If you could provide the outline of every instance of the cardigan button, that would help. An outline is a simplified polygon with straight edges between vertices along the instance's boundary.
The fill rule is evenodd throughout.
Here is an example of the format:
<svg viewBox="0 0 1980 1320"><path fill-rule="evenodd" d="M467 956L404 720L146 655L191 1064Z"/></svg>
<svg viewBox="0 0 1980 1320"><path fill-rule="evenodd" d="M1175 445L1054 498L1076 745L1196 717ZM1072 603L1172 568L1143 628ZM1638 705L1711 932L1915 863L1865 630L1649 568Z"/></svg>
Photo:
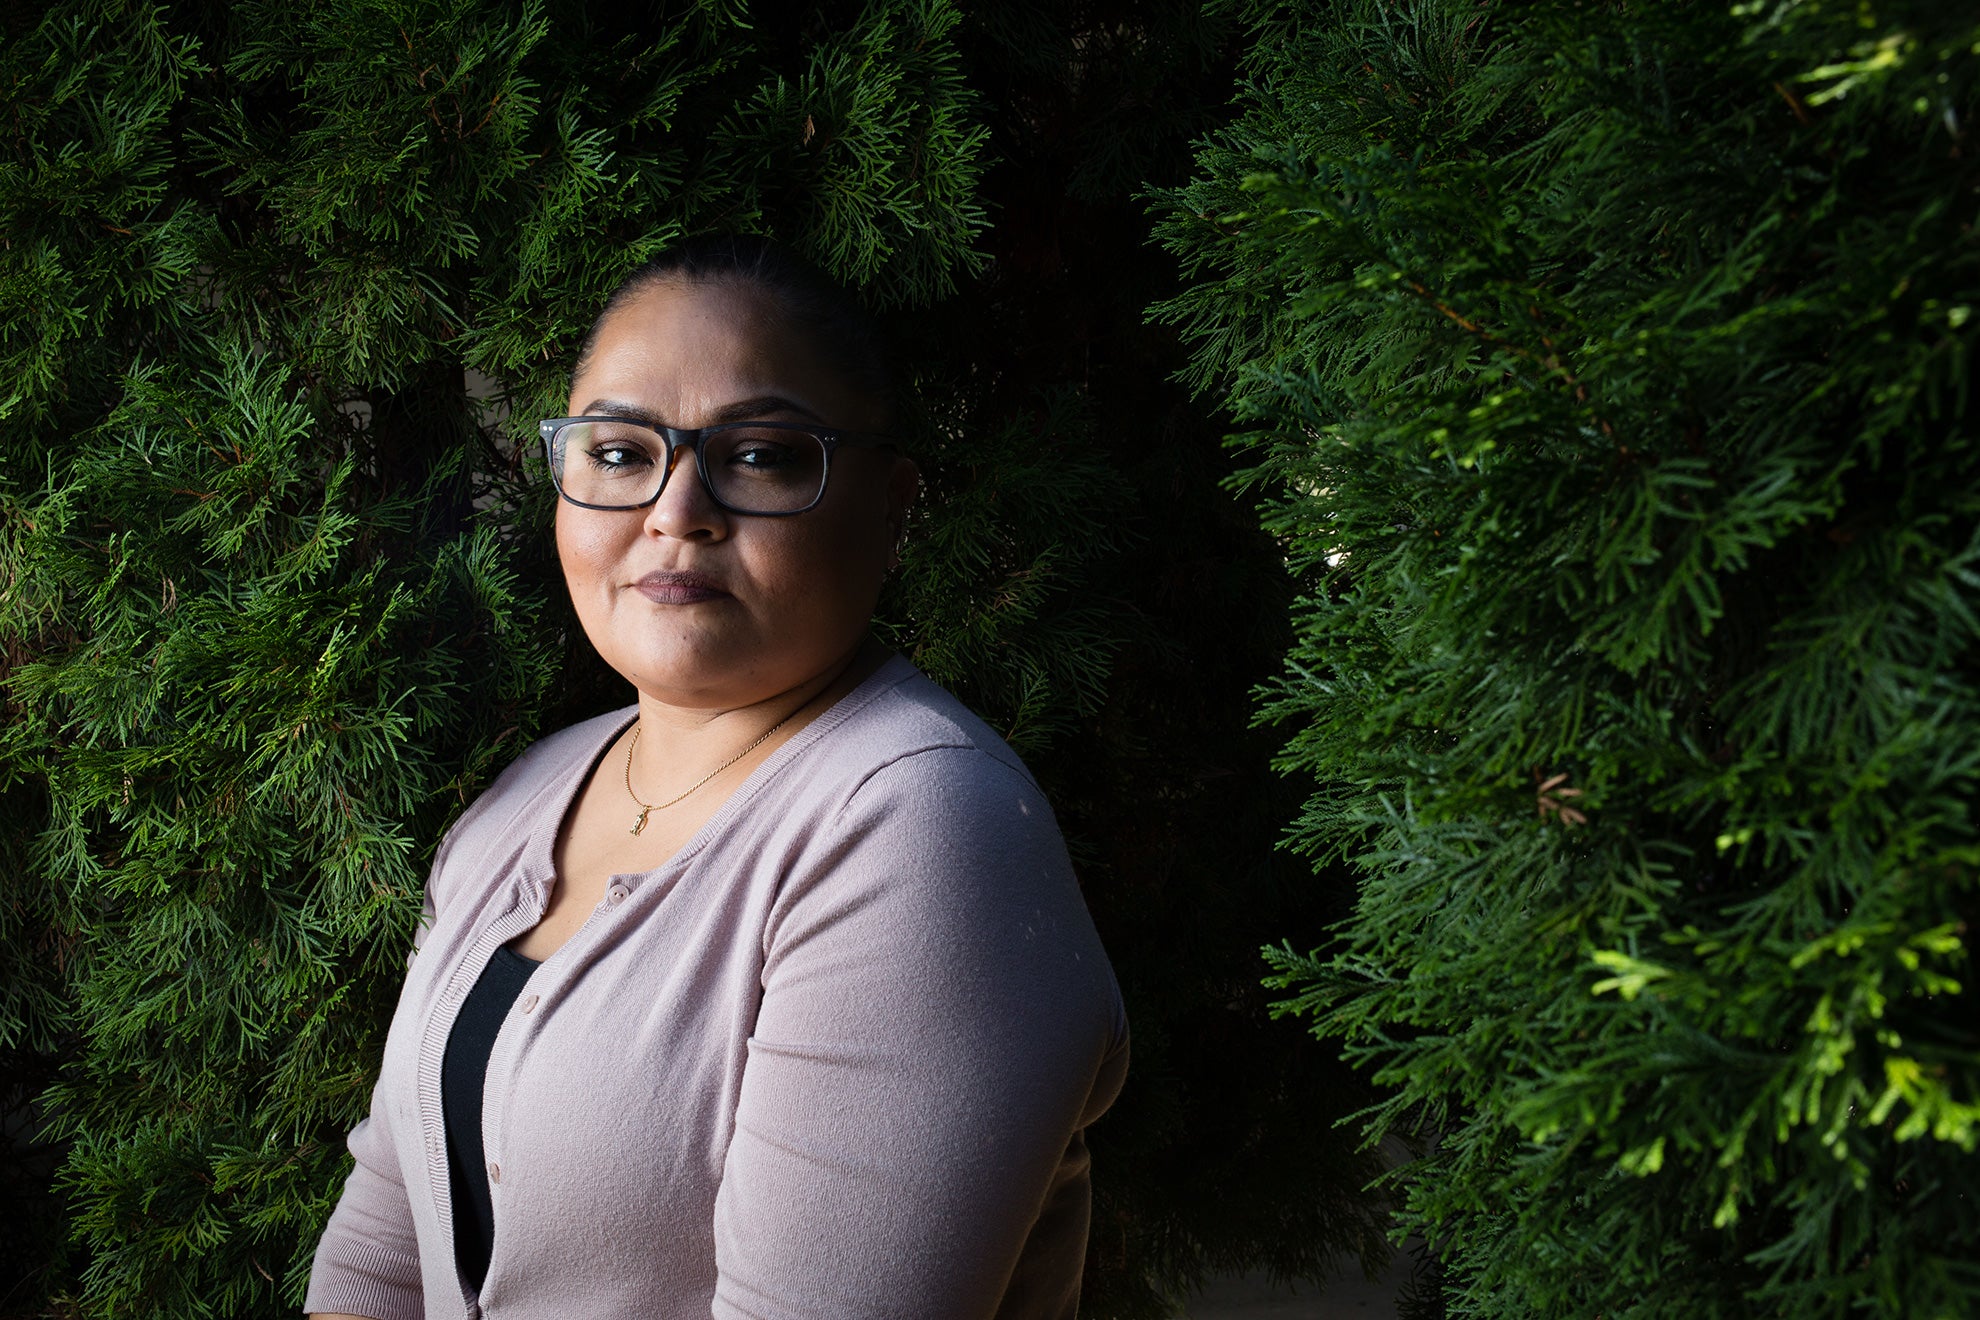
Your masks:
<svg viewBox="0 0 1980 1320"><path fill-rule="evenodd" d="M615 883L607 890L606 899L608 903L615 906L624 901L630 894L630 889L623 884Z"/></svg>
<svg viewBox="0 0 1980 1320"><path fill-rule="evenodd" d="M539 1001L539 995L531 994L524 997L520 1005L523 1014L532 1014Z"/></svg>
<svg viewBox="0 0 1980 1320"><path fill-rule="evenodd" d="M501 1176L500 1165L496 1162L490 1161L487 1166L488 1178L491 1184L499 1184Z"/></svg>

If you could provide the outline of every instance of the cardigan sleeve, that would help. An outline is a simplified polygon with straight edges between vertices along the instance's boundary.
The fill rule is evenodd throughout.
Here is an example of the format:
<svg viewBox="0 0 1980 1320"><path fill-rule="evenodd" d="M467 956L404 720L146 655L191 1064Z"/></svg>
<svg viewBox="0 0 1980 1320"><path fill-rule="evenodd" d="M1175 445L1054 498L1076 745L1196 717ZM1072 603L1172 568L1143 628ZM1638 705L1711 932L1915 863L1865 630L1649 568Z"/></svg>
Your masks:
<svg viewBox="0 0 1980 1320"><path fill-rule="evenodd" d="M303 1308L306 1313L346 1314L380 1320L421 1320L425 1312L418 1251L408 1198L385 1117L385 1108L374 1095L373 1111L350 1133L348 1145L356 1163L316 1251Z"/></svg>
<svg viewBox="0 0 1980 1320"><path fill-rule="evenodd" d="M303 1312L345 1314L379 1320L423 1320L425 1311L420 1259L408 1194L400 1168L388 1107L374 1084L370 1110L351 1132L346 1143L355 1163L315 1252ZM458 822L437 850L408 961L410 967L435 919L440 868L459 832Z"/></svg>
<svg viewBox="0 0 1980 1320"><path fill-rule="evenodd" d="M1028 775L977 748L943 747L908 754L870 775L821 834L813 857L788 878L769 922L760 1011L748 1055L715 1213L717 1317L784 1320L823 1316L989 1318L1008 1294L1027 1293L1026 1314L1071 1314L1085 1238L1088 1194L1081 1128L1114 1098L1125 1063L1125 1026L1116 985L1081 898L1049 807ZM1041 1256L1055 1259L1056 1296L1041 1307L1033 1267Z"/></svg>

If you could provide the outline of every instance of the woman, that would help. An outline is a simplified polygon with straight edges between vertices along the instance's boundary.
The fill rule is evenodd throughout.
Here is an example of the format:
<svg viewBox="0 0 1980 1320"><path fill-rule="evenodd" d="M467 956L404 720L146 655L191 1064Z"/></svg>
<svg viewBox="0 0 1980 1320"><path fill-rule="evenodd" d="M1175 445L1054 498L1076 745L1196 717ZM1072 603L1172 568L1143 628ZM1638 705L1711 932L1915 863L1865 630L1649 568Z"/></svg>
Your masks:
<svg viewBox="0 0 1980 1320"><path fill-rule="evenodd" d="M568 417L543 424L559 495L555 540L578 617L601 656L638 691L636 706L564 730L530 747L465 813L441 845L369 1117L350 1136L356 1165L318 1249L305 1307L315 1314L372 1317L1059 1317L1073 1313L1089 1212L1083 1130L1118 1093L1127 1055L1119 995L1039 788L997 735L867 632L881 582L895 562L918 471L885 441L891 402L871 328L845 296L773 248L734 239L686 249L642 268L611 298L578 362Z"/></svg>

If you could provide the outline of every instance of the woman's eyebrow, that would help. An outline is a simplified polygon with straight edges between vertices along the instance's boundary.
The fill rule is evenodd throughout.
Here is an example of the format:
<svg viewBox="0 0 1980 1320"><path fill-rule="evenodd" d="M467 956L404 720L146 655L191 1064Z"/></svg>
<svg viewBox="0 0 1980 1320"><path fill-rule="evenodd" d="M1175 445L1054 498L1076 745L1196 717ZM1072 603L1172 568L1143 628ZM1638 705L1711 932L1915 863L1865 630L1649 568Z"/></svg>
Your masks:
<svg viewBox="0 0 1980 1320"><path fill-rule="evenodd" d="M761 418L778 413L796 414L806 419L822 423L825 419L806 405L782 396L764 395L732 402L715 409L703 424L710 425ZM625 401L600 397L586 404L579 415L591 416L604 415L624 417L658 424L660 419L645 409Z"/></svg>
<svg viewBox="0 0 1980 1320"><path fill-rule="evenodd" d="M758 418L775 413L795 413L809 420L823 422L824 418L803 404L781 396L767 395L738 401L717 408L709 419L708 425Z"/></svg>

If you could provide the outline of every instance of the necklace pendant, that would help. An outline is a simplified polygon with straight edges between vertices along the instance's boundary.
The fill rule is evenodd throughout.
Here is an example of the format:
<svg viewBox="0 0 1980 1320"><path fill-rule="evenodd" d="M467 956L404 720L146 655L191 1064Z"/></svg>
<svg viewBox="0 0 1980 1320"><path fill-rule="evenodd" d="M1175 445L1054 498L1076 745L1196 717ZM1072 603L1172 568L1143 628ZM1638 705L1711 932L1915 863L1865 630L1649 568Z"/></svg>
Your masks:
<svg viewBox="0 0 1980 1320"><path fill-rule="evenodd" d="M642 804L638 819L628 833L635 836L640 834L646 824L651 808Z"/></svg>

